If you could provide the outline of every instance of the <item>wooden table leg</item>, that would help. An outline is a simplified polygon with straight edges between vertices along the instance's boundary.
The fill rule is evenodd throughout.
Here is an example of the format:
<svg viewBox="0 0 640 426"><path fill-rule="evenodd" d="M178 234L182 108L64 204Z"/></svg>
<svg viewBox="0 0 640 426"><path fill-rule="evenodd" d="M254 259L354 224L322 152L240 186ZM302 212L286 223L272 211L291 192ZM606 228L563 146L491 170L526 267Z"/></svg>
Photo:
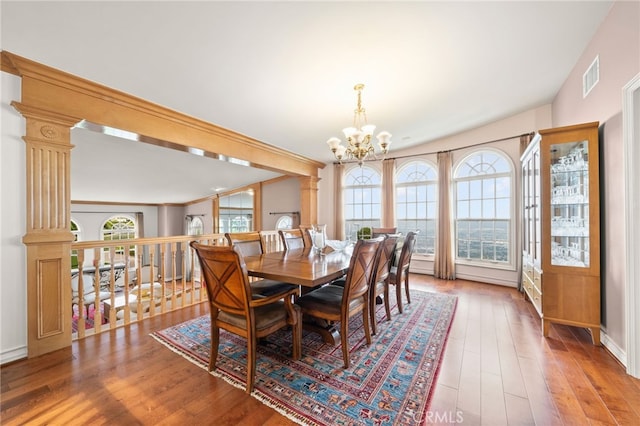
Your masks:
<svg viewBox="0 0 640 426"><path fill-rule="evenodd" d="M314 332L320 334L322 338L324 343L330 344L334 346L340 342L340 336L338 328L333 324L328 323L325 325L318 323L317 319L311 318L306 318L303 322L303 329L309 331Z"/></svg>

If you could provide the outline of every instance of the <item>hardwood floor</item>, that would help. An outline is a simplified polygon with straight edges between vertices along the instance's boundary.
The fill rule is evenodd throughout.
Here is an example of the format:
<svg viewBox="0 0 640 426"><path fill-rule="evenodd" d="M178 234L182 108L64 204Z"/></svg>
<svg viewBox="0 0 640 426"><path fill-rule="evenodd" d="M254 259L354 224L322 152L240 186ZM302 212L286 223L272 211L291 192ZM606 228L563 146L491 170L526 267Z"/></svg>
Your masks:
<svg viewBox="0 0 640 426"><path fill-rule="evenodd" d="M433 424L504 425L563 425L607 424L640 425L640 381L625 374L624 369L604 348L591 346L589 334L585 330L553 325L549 339L541 336L540 321L531 305L514 289L460 280L444 281L427 276L411 274L411 287L458 295L458 305L427 419ZM69 348L33 359L15 362L1 367L0 420L3 425L26 424L76 425L81 424L141 425L172 424L263 425L289 425L294 423L244 393L171 352L150 337L149 333L209 312L205 305L199 305L76 342Z"/></svg>

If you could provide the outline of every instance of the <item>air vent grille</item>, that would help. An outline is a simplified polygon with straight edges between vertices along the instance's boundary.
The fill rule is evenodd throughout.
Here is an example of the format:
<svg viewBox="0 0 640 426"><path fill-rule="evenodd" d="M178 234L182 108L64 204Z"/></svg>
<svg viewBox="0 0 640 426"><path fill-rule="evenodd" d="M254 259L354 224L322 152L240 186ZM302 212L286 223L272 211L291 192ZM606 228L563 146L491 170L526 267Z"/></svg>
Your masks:
<svg viewBox="0 0 640 426"><path fill-rule="evenodd" d="M599 81L599 56L596 57L587 70L583 75L583 99L587 96L596 85Z"/></svg>

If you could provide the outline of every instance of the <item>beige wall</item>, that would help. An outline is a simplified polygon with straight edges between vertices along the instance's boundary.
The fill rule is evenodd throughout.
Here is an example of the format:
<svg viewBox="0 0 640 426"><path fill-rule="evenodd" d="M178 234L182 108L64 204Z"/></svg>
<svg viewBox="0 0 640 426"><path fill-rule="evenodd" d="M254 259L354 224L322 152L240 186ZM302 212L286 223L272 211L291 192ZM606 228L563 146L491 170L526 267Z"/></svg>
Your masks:
<svg viewBox="0 0 640 426"><path fill-rule="evenodd" d="M0 364L26 356L27 317L26 312L27 301L26 282L26 248L21 241L26 229L26 155L25 144L21 138L25 133L25 121L17 111L10 106L10 101L20 98L20 79L7 73L0 73L1 81L0 97L1 101L0 152L0 320Z"/></svg>
<svg viewBox="0 0 640 426"><path fill-rule="evenodd" d="M616 2L553 101L553 127L593 121L599 121L601 125L601 208L602 282L602 330L619 349L626 350L625 335L625 284L624 280L625 262L625 213L622 123L622 89L640 70L640 2ZM585 99L582 94L582 75L598 54L600 63L600 81Z"/></svg>
<svg viewBox="0 0 640 426"><path fill-rule="evenodd" d="M275 215L269 214L273 212L285 212L300 211L300 186L298 178L291 178L289 179L279 180L275 182L264 184L262 188L262 230L274 230L276 222L281 215L279 214ZM299 221L299 217L293 219Z"/></svg>

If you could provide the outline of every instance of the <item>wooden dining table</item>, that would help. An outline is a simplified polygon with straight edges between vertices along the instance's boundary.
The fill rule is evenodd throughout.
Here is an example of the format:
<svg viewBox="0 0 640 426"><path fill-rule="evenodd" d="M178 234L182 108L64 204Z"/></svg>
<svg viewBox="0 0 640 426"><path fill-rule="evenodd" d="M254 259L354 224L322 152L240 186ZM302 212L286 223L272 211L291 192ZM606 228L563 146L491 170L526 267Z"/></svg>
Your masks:
<svg viewBox="0 0 640 426"><path fill-rule="evenodd" d="M247 270L249 276L281 281L300 285L303 294L315 287L328 283L345 275L349 268L353 246L340 251L335 251L324 254L317 254L310 248L294 249L244 257ZM340 341L339 332L333 324L322 324L305 318L302 328L319 333L322 337L324 342L334 345Z"/></svg>
<svg viewBox="0 0 640 426"><path fill-rule="evenodd" d="M294 249L244 257L245 262L249 276L264 278L287 282L310 288L325 284L343 276L348 270L351 257L351 252L348 248L343 251L335 251L321 255L316 253L310 248Z"/></svg>

